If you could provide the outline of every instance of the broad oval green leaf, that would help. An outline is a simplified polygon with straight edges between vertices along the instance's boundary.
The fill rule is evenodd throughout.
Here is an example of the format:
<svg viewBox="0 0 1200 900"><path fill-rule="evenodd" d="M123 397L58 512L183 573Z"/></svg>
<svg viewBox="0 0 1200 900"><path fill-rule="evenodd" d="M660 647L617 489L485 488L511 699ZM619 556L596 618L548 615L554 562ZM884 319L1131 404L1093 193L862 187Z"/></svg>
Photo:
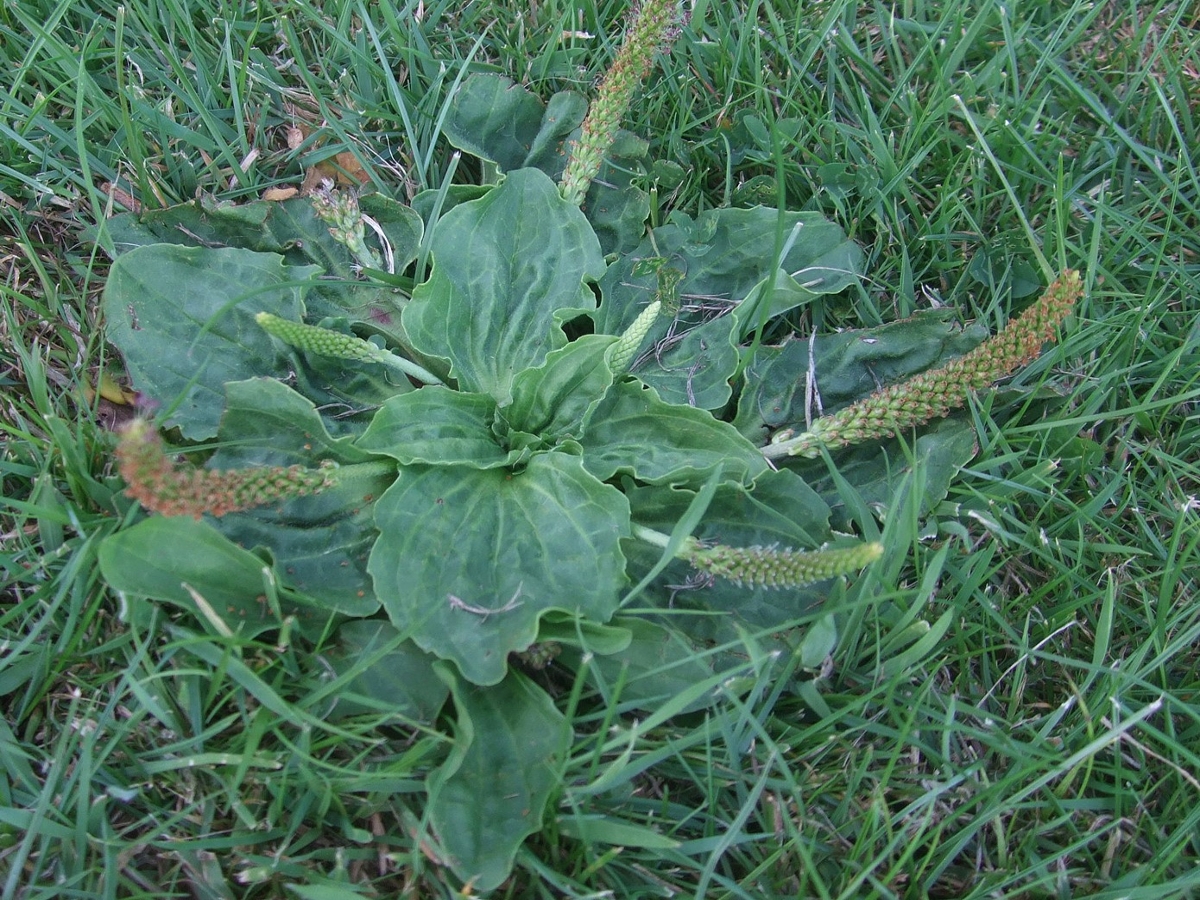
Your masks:
<svg viewBox="0 0 1200 900"><path fill-rule="evenodd" d="M577 437L590 410L601 401L613 381L613 375L606 358L608 349L618 338L607 335L585 335L565 347L549 353L543 365L519 373L513 381L513 402L500 411L507 424L514 430L539 435L551 444L559 438Z"/></svg>
<svg viewBox="0 0 1200 900"><path fill-rule="evenodd" d="M335 720L359 713L387 713L408 721L433 722L449 693L446 683L435 674L432 664L434 660L387 622L371 619L358 619L345 622L338 628L335 646L326 654L326 659L339 676L348 676L348 683L336 693L337 702L327 719Z"/></svg>
<svg viewBox="0 0 1200 900"><path fill-rule="evenodd" d="M678 306L673 319L665 319L650 333L654 348L633 371L667 400L712 409L721 408L731 396L728 382L740 363L734 346L762 322L805 303L817 295L840 291L853 282L862 268L863 252L838 226L818 214L756 207L751 209L726 208L707 211L695 220L677 212L631 253L612 264L600 283L603 301L594 317L598 333L619 334L631 323L657 289L657 274L638 263L654 257L683 274L678 286ZM777 266L774 251L777 244L786 251Z"/></svg>
<svg viewBox="0 0 1200 900"><path fill-rule="evenodd" d="M649 143L628 131L618 130L617 135L584 199L582 208L597 235L605 254L627 254L635 249L646 233L646 223L651 207L650 197L644 187L648 166Z"/></svg>
<svg viewBox="0 0 1200 900"><path fill-rule="evenodd" d="M628 631L631 639L617 652L607 655L594 648L586 670L590 680L595 682L609 704L632 705L645 710L656 710L664 700L674 697L713 677L714 670L710 660L699 653L696 646L689 642L678 629L664 626L640 617L624 616L613 619L612 624ZM573 671L580 671L583 667L584 652L579 647L567 645L558 660ZM710 706L720 693L713 691L688 703L682 712L690 712ZM618 683L622 686L619 694L613 694Z"/></svg>
<svg viewBox="0 0 1200 900"><path fill-rule="evenodd" d="M501 171L507 172L530 166L538 168L556 178L565 166L564 141L579 126L587 112L587 99L582 95L571 91L554 94L547 106L535 95L505 76L489 73L480 73L467 78L450 103L450 113L444 125L446 136L453 146L496 163Z"/></svg>
<svg viewBox="0 0 1200 900"><path fill-rule="evenodd" d="M503 173L526 167L538 168L557 182L565 168L569 142L578 138L579 128L588 110L587 98L573 91L558 92L545 104L535 95L503 75L482 72L468 77L450 103L450 113L443 128L452 145L496 164ZM648 143L626 131L619 132L586 196L582 208L596 232L605 253L630 251L642 237L650 207L648 193L632 181L647 169Z"/></svg>
<svg viewBox="0 0 1200 900"><path fill-rule="evenodd" d="M155 516L104 539L97 555L102 576L112 589L135 598L148 598L168 602L188 610L213 630L252 636L266 629L281 627L282 621L265 596L267 562L246 550L241 549L207 523L188 518ZM294 602L294 597L283 596L278 614L296 617L307 633L318 632L333 614L325 610Z"/></svg>
<svg viewBox="0 0 1200 900"><path fill-rule="evenodd" d="M567 343L556 319L563 315L595 309L595 299L583 282L599 278L605 269L598 241L581 211L561 198L555 184L536 168L510 172L501 185L481 198L454 207L435 224L431 241L434 265L430 279L417 288L401 319L412 344L422 354L447 361L462 391L490 393L501 406L510 402L512 380L518 372L541 364L548 352Z"/></svg>
<svg viewBox="0 0 1200 900"><path fill-rule="evenodd" d="M610 654L617 653L629 646L633 636L631 630L614 623L602 623L565 613L550 611L543 616L539 624L538 643L568 644L579 648L584 652L598 654Z"/></svg>
<svg viewBox="0 0 1200 900"><path fill-rule="evenodd" d="M109 339L121 351L135 387L168 410L167 425L177 425L186 439L201 440L215 436L225 401L224 384L260 375L286 377L290 366L288 352L257 325L253 316L261 310L295 321L303 315L302 292L319 271L318 267L285 265L280 255L236 249L212 249L153 243L117 258L112 267L102 301Z"/></svg>
<svg viewBox="0 0 1200 900"><path fill-rule="evenodd" d="M382 406L357 444L360 449L389 456L404 464L463 465L484 469L509 465L518 455L501 447L492 429L496 408L495 400L489 395L455 391L441 386L428 386L419 390L392 398Z"/></svg>
<svg viewBox="0 0 1200 900"><path fill-rule="evenodd" d="M909 496L914 462L922 467L921 494L915 504L918 516L924 517L947 495L951 481L978 451L977 435L972 423L961 416L953 416L924 425L910 449L902 446L899 438L836 451L838 476L849 483L862 501L880 515L912 502ZM840 495L837 483L822 460L787 460L789 469L794 471L824 497L832 510L834 526L840 530L850 530L853 518Z"/></svg>
<svg viewBox="0 0 1200 900"><path fill-rule="evenodd" d="M726 406L732 395L731 381L739 365L740 353L736 340L737 321L732 315L722 315L675 334L652 334L651 339L655 343L635 361L632 372L655 389L661 398L672 403L715 411Z"/></svg>
<svg viewBox="0 0 1200 900"><path fill-rule="evenodd" d="M222 446L212 461L220 467L299 464L312 467L329 459L342 465L368 461L371 456L355 447L349 437L332 438L313 402L279 381L269 378L254 378L225 384L226 406L219 431Z"/></svg>
<svg viewBox="0 0 1200 900"><path fill-rule="evenodd" d="M549 797L562 780L562 769L571 738L570 728L547 694L527 678L514 672L498 684L483 687L463 682L444 667L439 667L450 686L457 712L457 734L454 749L444 765L429 782L430 820L455 874L484 894L497 888L510 874L517 850L526 837L540 830Z"/></svg>
<svg viewBox="0 0 1200 900"><path fill-rule="evenodd" d="M494 189L497 185L491 184L478 185L472 184L452 184L442 188L421 190L412 200L412 208L421 218L424 223L428 223L445 214L458 205L481 198Z"/></svg>
<svg viewBox="0 0 1200 900"><path fill-rule="evenodd" d="M717 466L723 466L725 475L734 480L749 481L769 469L760 451L728 424L717 420L708 411L662 401L653 389L632 380L616 384L588 418L581 441L586 466L599 480L607 480L618 473L629 474L644 482L700 485Z"/></svg>
<svg viewBox="0 0 1200 900"><path fill-rule="evenodd" d="M317 265L328 276L312 287L305 299L308 314L316 319L326 316L345 315L388 332L393 316L398 324L399 307L392 289L357 277L358 263L348 249L331 236L329 225L316 216L309 197L278 202L261 200L235 204L206 198L162 209L118 215L104 223L118 252L126 253L136 247L158 243L207 248L234 247L282 255L290 266ZM367 194L358 198L361 211L379 225L393 256L394 272L401 272L416 257L424 223L415 210L380 194ZM369 245L375 245L376 236L373 229L366 232Z"/></svg>
<svg viewBox="0 0 1200 900"><path fill-rule="evenodd" d="M376 363L315 356L302 356L293 349L292 354L294 381L290 381L296 391L315 404L329 433L340 437L361 435L369 425L378 407L394 396L416 389L408 379Z"/></svg>
<svg viewBox="0 0 1200 900"><path fill-rule="evenodd" d="M539 615L550 609L566 610L603 622L614 613L625 577L625 560L619 540L630 535L628 505L623 493L586 473L578 457L556 452L535 454L521 472L460 466L410 466L376 504L376 524L380 533L367 564L378 594L396 627L411 633L420 647L454 661L468 681L493 685L505 676L508 652L526 649L537 637Z"/></svg>
<svg viewBox="0 0 1200 900"><path fill-rule="evenodd" d="M328 224L315 215L311 199L298 197L284 201L257 200L244 203L221 202L206 198L170 207L115 216L104 223L118 252L124 253L143 245L162 243L211 248L230 247L281 254L290 265L317 264L327 273L348 281L335 287L333 297L354 278L356 262L347 248L331 236ZM377 223L388 240L397 273L415 259L423 228L421 217L410 208L378 193L359 196L360 209ZM369 242L375 240L373 229L367 232ZM335 304L345 309L346 302Z"/></svg>
<svg viewBox="0 0 1200 900"><path fill-rule="evenodd" d="M367 193L358 197L361 212L372 219L388 242L382 246L384 261L388 262L388 252L391 256L392 274L401 273L417 257L424 226L421 217L410 207L380 193ZM364 233L369 244L373 244L378 237L373 228L366 228Z"/></svg>
<svg viewBox="0 0 1200 900"><path fill-rule="evenodd" d="M365 569L373 538L373 512L369 497L381 495L392 479L376 477L360 485L339 485L324 492L321 497L300 498L287 503L279 510L261 510L227 515L215 521L215 527L240 546L263 549L274 560L278 581L310 603L344 615L365 616L373 614L380 606Z"/></svg>

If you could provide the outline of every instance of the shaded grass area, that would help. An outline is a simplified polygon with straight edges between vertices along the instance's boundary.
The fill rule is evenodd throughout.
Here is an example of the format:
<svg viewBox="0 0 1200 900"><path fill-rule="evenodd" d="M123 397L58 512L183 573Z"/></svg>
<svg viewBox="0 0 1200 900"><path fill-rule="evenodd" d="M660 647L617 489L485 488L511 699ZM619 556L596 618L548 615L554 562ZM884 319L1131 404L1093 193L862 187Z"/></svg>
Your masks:
<svg viewBox="0 0 1200 900"><path fill-rule="evenodd" d="M1017 377L1033 394L989 393L971 405L981 450L941 506L924 517L897 505L882 526L888 556L860 591L830 593L838 640L826 667L801 672L799 660L761 659L756 686L703 717L631 718L612 684L607 703L559 684L578 736L556 816L522 852L505 896L899 897L1188 896L1200 893L1200 603L1200 303L1200 180L1191 150L1200 144L1200 23L1188 5L925 3L871 6L832 1L805 7L766 1L737 10L702 2L627 125L686 173L676 188L658 191L655 215L758 202L819 210L840 222L868 249L868 277L861 290L815 304L788 324L803 331L886 321L941 303L998 327L1060 266L1084 269L1090 290L1061 343ZM0 867L4 897L454 896L422 817L423 777L448 751L446 740L380 714L327 722L333 695L316 647L206 637L165 610L130 610L97 581L95 547L132 512L111 469L108 425L121 411L93 395L106 359L95 304L107 260L80 232L128 202L156 208L204 194L235 201L299 181L321 159L395 197L478 174L437 138L448 95L465 71L502 70L541 92L589 88L619 41L622 4L543 2L517 11L500 4L157 4L89 2L6 5L0 26L9 90L0 100L0 352L3 606L0 610Z"/></svg>

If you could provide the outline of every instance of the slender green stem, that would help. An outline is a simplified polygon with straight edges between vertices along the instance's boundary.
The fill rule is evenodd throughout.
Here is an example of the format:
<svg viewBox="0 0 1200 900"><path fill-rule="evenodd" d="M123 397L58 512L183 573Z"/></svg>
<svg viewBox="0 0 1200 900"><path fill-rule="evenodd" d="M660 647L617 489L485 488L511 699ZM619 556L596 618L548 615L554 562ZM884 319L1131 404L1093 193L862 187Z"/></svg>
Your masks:
<svg viewBox="0 0 1200 900"><path fill-rule="evenodd" d="M343 483L351 481L372 479L395 473L397 469L396 462L388 460L374 460L366 462L329 466L321 470L326 473L328 479L334 483Z"/></svg>
<svg viewBox="0 0 1200 900"><path fill-rule="evenodd" d="M669 546L670 536L636 523L631 525L633 537L663 549Z"/></svg>
<svg viewBox="0 0 1200 900"><path fill-rule="evenodd" d="M377 362L397 372L410 377L424 384L433 385L445 385L444 381L418 364L406 358L378 347L378 353L373 357L373 361Z"/></svg>

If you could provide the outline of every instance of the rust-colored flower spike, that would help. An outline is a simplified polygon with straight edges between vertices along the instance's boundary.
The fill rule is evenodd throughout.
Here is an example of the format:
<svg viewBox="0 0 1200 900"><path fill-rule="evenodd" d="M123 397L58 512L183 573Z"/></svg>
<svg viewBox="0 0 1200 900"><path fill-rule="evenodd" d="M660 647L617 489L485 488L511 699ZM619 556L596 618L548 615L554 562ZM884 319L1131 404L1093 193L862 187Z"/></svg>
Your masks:
<svg viewBox="0 0 1200 900"><path fill-rule="evenodd" d="M1044 344L1055 340L1057 330L1082 294L1082 281L1078 271L1066 270L1049 286L1040 299L1005 328L968 353L937 369L926 372L872 394L844 409L814 422L809 430L793 437L787 434L762 450L767 459L789 456L818 457L821 447L837 448L878 438L894 436L898 431L921 424L964 405L970 392L983 389L1036 358Z"/></svg>
<svg viewBox="0 0 1200 900"><path fill-rule="evenodd" d="M632 12L632 20L612 66L604 77L582 126L579 140L572 144L570 158L562 179L560 189L563 197L575 205L581 204L592 181L599 172L603 159L615 139L619 127L638 88L652 70L655 52L668 47L678 35L682 19L677 0L643 0Z"/></svg>
<svg viewBox="0 0 1200 900"><path fill-rule="evenodd" d="M116 452L121 476L127 483L126 492L149 510L170 516L187 514L199 520L204 513L216 516L318 492L332 484L331 472L307 469L302 466L217 470L176 467L164 452L159 436L152 426L144 420L135 420L125 430Z"/></svg>

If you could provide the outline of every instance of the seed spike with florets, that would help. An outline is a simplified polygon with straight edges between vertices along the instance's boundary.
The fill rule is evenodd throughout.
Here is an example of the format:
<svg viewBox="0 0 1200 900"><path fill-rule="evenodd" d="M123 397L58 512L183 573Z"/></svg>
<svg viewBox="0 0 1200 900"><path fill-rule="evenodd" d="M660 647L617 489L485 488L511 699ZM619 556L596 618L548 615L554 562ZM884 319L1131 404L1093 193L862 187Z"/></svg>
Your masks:
<svg viewBox="0 0 1200 900"><path fill-rule="evenodd" d="M328 329L285 319L266 312L259 312L255 318L257 324L274 337L306 354L357 361L378 363L426 384L444 384L439 378L417 364L357 337Z"/></svg>
<svg viewBox="0 0 1200 900"><path fill-rule="evenodd" d="M655 52L670 46L678 34L681 17L677 0L644 0L633 13L621 47L611 67L603 79L582 126L579 140L572 144L570 159L562 177L560 189L563 197L575 205L581 204L592 181L599 172L604 157L614 141L619 127L638 88L652 70Z"/></svg>
<svg viewBox="0 0 1200 900"><path fill-rule="evenodd" d="M702 571L750 587L795 588L858 571L881 556L884 548L878 543L864 543L852 546L804 551L755 546L735 547L724 545L705 547L694 541L680 556Z"/></svg>
<svg viewBox="0 0 1200 900"><path fill-rule="evenodd" d="M329 226L330 235L349 250L360 265L366 268L381 269L382 263L379 254L368 246L365 239L364 219L357 197L352 192L323 190L312 194L311 202L314 213Z"/></svg>
<svg viewBox="0 0 1200 900"><path fill-rule="evenodd" d="M942 366L876 392L834 414L817 420L807 432L767 446L762 452L770 459L789 456L818 457L822 447L836 448L894 435L900 431L942 416L964 405L970 392L980 390L1036 359L1045 343L1055 340L1057 330L1083 291L1080 273L1069 269L1053 282L1036 303L1011 322L1009 326L968 353Z"/></svg>
<svg viewBox="0 0 1200 900"><path fill-rule="evenodd" d="M266 312L259 312L255 318L257 324L271 335L306 354L359 361L376 361L380 351L371 343L354 336L332 330L285 319Z"/></svg>
<svg viewBox="0 0 1200 900"><path fill-rule="evenodd" d="M220 470L201 469L175 466L165 453L157 432L145 420L135 420L124 431L116 452L120 474L127 484L126 493L149 510L165 515L187 515L198 519L205 514L216 516L312 494L325 489L332 484L331 470L311 470L299 465Z"/></svg>

